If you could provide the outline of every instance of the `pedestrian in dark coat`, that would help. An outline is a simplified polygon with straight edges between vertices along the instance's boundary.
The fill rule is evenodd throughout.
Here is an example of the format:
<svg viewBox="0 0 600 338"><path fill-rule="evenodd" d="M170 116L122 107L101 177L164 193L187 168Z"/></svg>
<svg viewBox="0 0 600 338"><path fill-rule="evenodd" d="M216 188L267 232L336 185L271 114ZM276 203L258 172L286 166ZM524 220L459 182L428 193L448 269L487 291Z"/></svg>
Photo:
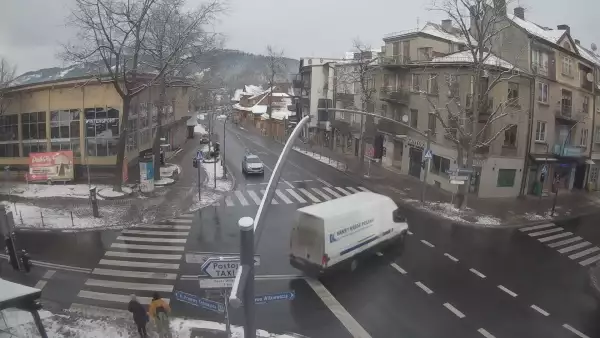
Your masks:
<svg viewBox="0 0 600 338"><path fill-rule="evenodd" d="M128 305L128 311L132 313L134 321L136 325L141 338L147 338L148 336L147 332L146 325L149 319L146 311L142 305L138 302L136 296L132 293L131 299Z"/></svg>

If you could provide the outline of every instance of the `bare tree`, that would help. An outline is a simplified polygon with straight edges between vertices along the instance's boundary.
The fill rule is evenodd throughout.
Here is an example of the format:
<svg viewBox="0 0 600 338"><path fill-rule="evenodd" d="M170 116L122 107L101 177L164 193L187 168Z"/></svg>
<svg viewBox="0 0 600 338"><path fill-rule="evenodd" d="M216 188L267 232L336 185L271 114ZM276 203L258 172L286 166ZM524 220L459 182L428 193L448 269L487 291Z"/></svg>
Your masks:
<svg viewBox="0 0 600 338"><path fill-rule="evenodd" d="M10 86L15 78L16 72L16 67L12 65L4 58L0 58L0 115L4 114L5 110L6 110L10 103L10 98L7 94Z"/></svg>
<svg viewBox="0 0 600 338"><path fill-rule="evenodd" d="M418 88L431 107L431 113L444 129L445 137L455 144L457 151L457 162L459 167L472 170L475 154L481 152L485 153L493 141L510 129L515 127L514 120L515 116L524 116L518 105L518 97L512 96L510 91L503 102L494 102L490 99L495 88L500 84L522 76L527 76L512 63L505 61L491 51L502 51L501 35L510 25L506 18L505 2L498 0L496 8L490 6L488 0L442 0L434 3L433 9L445 13L458 27L456 28L466 41L466 51L444 57L445 65L440 65L435 62L423 62L430 67L456 67L454 74L448 73L444 79L449 89L447 101L435 100L422 88ZM472 79L472 89L464 102L452 92L458 89L460 76L466 76ZM460 185L455 200L456 207L466 208L470 180L466 184ZM429 78L428 83L437 83L438 78Z"/></svg>
<svg viewBox="0 0 600 338"><path fill-rule="evenodd" d="M148 58L144 62L155 72L159 72L164 69L163 75L159 79L159 98L157 102L157 125L153 143L153 151L155 159L160 159L160 143L163 133L163 121L165 117L166 97L167 88L171 85L172 79L176 77L180 79L187 76L195 66L205 66L199 64L205 54L214 51L220 47L220 35L206 30L206 26L214 23L219 15L226 11L220 0L213 0L204 4L192 11L183 11L184 0L158 0L155 6L150 9L148 30L145 38L142 42L143 52ZM154 164L155 179L160 180L160 160L155 160Z"/></svg>
<svg viewBox="0 0 600 338"><path fill-rule="evenodd" d="M111 83L122 100L123 104L116 158L115 179L113 187L114 191L121 191L123 178L122 173L128 129L127 128L132 99L143 91L156 83L176 55L172 52L167 58L163 68L153 74L144 73L140 62L143 56L142 42L147 35L149 23L148 16L150 10L155 4L157 0L75 0L75 5L71 15L70 24L78 29L77 43L65 45L62 55L65 60L96 66L96 70L93 75L100 81Z"/></svg>
<svg viewBox="0 0 600 338"><path fill-rule="evenodd" d="M268 102L267 113L269 117L269 126L271 125L272 109L272 97L276 79L281 76L285 68L283 60L283 56L284 54L283 50L278 50L274 47L268 44L266 48L267 52L267 73L269 90L268 97ZM269 129L269 133L271 132Z"/></svg>

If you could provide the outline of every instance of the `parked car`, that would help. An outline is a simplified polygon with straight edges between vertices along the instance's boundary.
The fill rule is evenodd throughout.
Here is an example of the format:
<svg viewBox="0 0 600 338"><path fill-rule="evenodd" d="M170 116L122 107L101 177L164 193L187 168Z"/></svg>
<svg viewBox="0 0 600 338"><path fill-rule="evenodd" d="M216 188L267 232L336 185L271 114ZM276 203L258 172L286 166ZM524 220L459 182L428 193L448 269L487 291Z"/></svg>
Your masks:
<svg viewBox="0 0 600 338"><path fill-rule="evenodd" d="M247 154L243 157L242 164L242 173L246 175L249 174L257 174L264 175L264 166L262 162L259 157L253 154Z"/></svg>
<svg viewBox="0 0 600 338"><path fill-rule="evenodd" d="M210 143L210 140L208 134L202 134L200 137L200 143L202 144L206 144Z"/></svg>

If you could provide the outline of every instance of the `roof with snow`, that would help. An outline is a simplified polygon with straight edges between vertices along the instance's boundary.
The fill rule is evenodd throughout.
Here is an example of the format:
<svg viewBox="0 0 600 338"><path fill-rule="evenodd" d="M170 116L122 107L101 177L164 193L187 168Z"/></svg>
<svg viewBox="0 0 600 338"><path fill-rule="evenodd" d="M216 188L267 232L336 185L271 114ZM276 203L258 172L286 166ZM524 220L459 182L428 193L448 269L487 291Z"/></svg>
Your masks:
<svg viewBox="0 0 600 338"><path fill-rule="evenodd" d="M567 31L561 30L556 30L541 26L532 22L525 20L521 19L513 14L507 14L508 19L518 26L522 28L532 35L536 36L545 40L553 44L557 44L560 39Z"/></svg>
<svg viewBox="0 0 600 338"><path fill-rule="evenodd" d="M436 57L429 61L424 63L431 63L446 64L473 63L473 54L469 51L463 51L455 53L440 57ZM484 57L487 56L485 64L489 66L493 66L508 69L514 69L522 71L515 66L509 62L500 58L493 54L489 53L484 55Z"/></svg>
<svg viewBox="0 0 600 338"><path fill-rule="evenodd" d="M267 111L268 106L266 105L258 105L258 104L251 107L252 114L265 114Z"/></svg>
<svg viewBox="0 0 600 338"><path fill-rule="evenodd" d="M592 63L596 66L600 66L600 55L599 55L592 51L586 48L576 44L576 47L580 55L584 58Z"/></svg>
<svg viewBox="0 0 600 338"><path fill-rule="evenodd" d="M414 34L425 34L449 41L461 44L467 44L467 40L466 38L459 28L453 27L451 32L448 32L443 29L441 25L431 22L427 22L422 28L390 33L384 36L384 40L392 39L409 35ZM472 45L474 42L472 38Z"/></svg>

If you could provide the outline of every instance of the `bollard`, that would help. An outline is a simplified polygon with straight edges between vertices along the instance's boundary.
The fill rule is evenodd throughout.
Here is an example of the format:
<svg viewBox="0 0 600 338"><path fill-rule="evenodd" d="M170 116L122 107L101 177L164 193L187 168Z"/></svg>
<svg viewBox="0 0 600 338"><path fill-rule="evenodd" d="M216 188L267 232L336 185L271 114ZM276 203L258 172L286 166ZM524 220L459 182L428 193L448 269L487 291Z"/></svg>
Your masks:
<svg viewBox="0 0 600 338"><path fill-rule="evenodd" d="M43 215L42 211L40 208L40 214L43 228L44 227L45 227Z"/></svg>
<svg viewBox="0 0 600 338"><path fill-rule="evenodd" d="M71 210L70 213L72 225L74 228L74 224L73 213Z"/></svg>
<svg viewBox="0 0 600 338"><path fill-rule="evenodd" d="M21 219L21 224L24 225L23 219L21 211L19 211L20 221Z"/></svg>

